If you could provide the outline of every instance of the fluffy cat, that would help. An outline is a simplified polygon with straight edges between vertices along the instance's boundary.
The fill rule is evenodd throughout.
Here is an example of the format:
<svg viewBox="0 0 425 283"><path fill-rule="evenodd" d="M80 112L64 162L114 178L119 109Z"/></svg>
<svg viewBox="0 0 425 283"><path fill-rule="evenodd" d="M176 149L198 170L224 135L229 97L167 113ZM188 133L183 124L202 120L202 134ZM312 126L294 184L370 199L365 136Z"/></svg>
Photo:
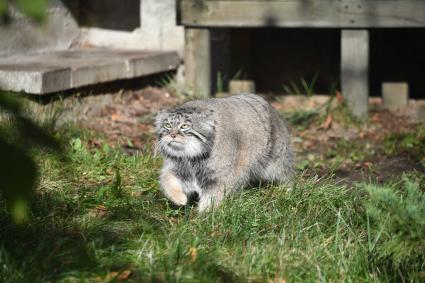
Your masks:
<svg viewBox="0 0 425 283"><path fill-rule="evenodd" d="M188 102L176 108L161 111L157 114L155 123L158 137L157 150L164 156L164 163L160 176L160 183L161 189L167 198L177 205L185 205L192 194L197 194L199 199L199 211L207 210L219 205L225 195L233 192L247 185L251 182L265 182L284 183L290 180L292 173L293 154L290 145L290 135L287 127L282 119L269 103L259 96L252 94L241 94L230 97L215 99L196 100Z"/></svg>

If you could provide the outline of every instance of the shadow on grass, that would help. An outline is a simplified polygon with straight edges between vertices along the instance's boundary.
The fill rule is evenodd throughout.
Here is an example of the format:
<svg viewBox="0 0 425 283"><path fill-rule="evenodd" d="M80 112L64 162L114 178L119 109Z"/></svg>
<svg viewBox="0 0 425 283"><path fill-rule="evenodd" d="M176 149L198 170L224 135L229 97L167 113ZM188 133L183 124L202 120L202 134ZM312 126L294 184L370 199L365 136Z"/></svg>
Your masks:
<svg viewBox="0 0 425 283"><path fill-rule="evenodd" d="M34 198L31 206L33 214L28 223L24 225L15 225L4 211L0 209L0 266L0 282L44 282L50 280L56 281L69 274L90 274L95 275L101 273L109 272L111 268L110 264L102 263L102 258L96 253L101 252L111 253L117 247L127 246L129 240L134 234L149 233L159 234L161 223L148 215L143 211L138 210L129 203L124 202L111 209L111 216L103 218L97 218L89 215L87 205L82 206L81 200L68 197L64 198L58 197L58 192L46 192ZM111 254L112 269L119 269L126 265L125 259L116 258ZM131 225L125 221L133 217L144 220L136 225ZM0 208L5 204L0 202Z"/></svg>
<svg viewBox="0 0 425 283"><path fill-rule="evenodd" d="M84 270L88 270L96 265L95 255L93 249L85 237L81 230L71 227L66 227L63 223L56 225L53 223L40 223L32 224L26 227L19 227L11 223L7 220L1 218L0 222L2 232L0 236L0 240L2 247L2 257L7 256L9 263L17 269L10 271L17 275L25 282L58 279L58 274L68 271L77 269Z"/></svg>

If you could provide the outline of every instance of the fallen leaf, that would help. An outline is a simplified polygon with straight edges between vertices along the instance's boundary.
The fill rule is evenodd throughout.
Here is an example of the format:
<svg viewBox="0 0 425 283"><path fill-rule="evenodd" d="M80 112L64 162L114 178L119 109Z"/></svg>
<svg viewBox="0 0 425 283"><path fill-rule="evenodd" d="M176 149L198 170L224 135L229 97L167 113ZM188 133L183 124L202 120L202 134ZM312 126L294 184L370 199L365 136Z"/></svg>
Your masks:
<svg viewBox="0 0 425 283"><path fill-rule="evenodd" d="M192 263L196 261L197 257L197 249L195 247L191 247L189 250L190 262Z"/></svg>
<svg viewBox="0 0 425 283"><path fill-rule="evenodd" d="M273 279L269 279L268 282L269 283L286 283L286 279L277 277Z"/></svg>
<svg viewBox="0 0 425 283"><path fill-rule="evenodd" d="M90 139L88 142L91 147L100 148L101 144L102 146L102 141L98 139Z"/></svg>
<svg viewBox="0 0 425 283"><path fill-rule="evenodd" d="M108 282L111 281L117 277L118 273L119 272L110 272L105 276L104 281Z"/></svg>
<svg viewBox="0 0 425 283"><path fill-rule="evenodd" d="M372 121L375 122L379 122L380 120L379 115L378 114L374 114L371 118Z"/></svg>
<svg viewBox="0 0 425 283"><path fill-rule="evenodd" d="M116 113L115 113L110 116L112 121L115 122L120 123L135 124L136 121L134 117L130 117L127 115L118 112Z"/></svg>
<svg viewBox="0 0 425 283"><path fill-rule="evenodd" d="M332 113L330 112L329 111L326 117L326 118L322 124L319 128L321 129L325 129L325 130L329 129L331 125L333 120Z"/></svg>
<svg viewBox="0 0 425 283"><path fill-rule="evenodd" d="M108 210L105 206L101 205L99 205L94 208L90 209L89 210L89 214L91 217L98 218L104 218L108 216L109 215L109 211Z"/></svg>
<svg viewBox="0 0 425 283"><path fill-rule="evenodd" d="M317 102L311 99L307 102L307 109L312 109L316 107L317 106Z"/></svg>
<svg viewBox="0 0 425 283"><path fill-rule="evenodd" d="M342 104L344 102L344 98L342 94L339 90L337 90L335 96L338 102L338 103Z"/></svg>
<svg viewBox="0 0 425 283"><path fill-rule="evenodd" d="M130 270L125 270L123 271L116 277L118 281L121 281L128 280L132 273L132 271Z"/></svg>

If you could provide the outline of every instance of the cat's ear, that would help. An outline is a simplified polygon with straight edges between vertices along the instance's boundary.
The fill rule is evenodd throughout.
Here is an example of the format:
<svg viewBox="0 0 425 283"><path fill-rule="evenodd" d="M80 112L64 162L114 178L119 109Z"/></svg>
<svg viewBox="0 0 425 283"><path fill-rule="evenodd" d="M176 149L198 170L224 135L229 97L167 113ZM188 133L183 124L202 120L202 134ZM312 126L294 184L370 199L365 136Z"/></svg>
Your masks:
<svg viewBox="0 0 425 283"><path fill-rule="evenodd" d="M155 116L155 124L158 126L167 115L168 113L166 109L162 109L158 111Z"/></svg>
<svg viewBox="0 0 425 283"><path fill-rule="evenodd" d="M165 108L161 109L158 111L157 110L156 117L158 117L163 116L167 114L168 113L167 109L163 109Z"/></svg>
<svg viewBox="0 0 425 283"><path fill-rule="evenodd" d="M195 116L200 119L207 119L211 117L213 115L214 111L215 110L209 109L201 109L195 112Z"/></svg>

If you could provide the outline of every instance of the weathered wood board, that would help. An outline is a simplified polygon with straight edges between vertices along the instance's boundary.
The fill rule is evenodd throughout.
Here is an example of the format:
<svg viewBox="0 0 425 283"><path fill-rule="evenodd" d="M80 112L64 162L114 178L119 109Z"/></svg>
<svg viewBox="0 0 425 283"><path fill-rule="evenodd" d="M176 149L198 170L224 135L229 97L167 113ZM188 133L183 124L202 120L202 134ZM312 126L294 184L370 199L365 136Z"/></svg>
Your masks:
<svg viewBox="0 0 425 283"><path fill-rule="evenodd" d="M210 31L207 29L197 29L185 28L185 40L186 44L185 49L185 65L186 87L197 96L208 97L211 93L211 66L210 43Z"/></svg>
<svg viewBox="0 0 425 283"><path fill-rule="evenodd" d="M178 20L181 25L196 27L294 27L340 28L379 28L402 27L425 27L425 0L254 0L178 0Z"/></svg>

